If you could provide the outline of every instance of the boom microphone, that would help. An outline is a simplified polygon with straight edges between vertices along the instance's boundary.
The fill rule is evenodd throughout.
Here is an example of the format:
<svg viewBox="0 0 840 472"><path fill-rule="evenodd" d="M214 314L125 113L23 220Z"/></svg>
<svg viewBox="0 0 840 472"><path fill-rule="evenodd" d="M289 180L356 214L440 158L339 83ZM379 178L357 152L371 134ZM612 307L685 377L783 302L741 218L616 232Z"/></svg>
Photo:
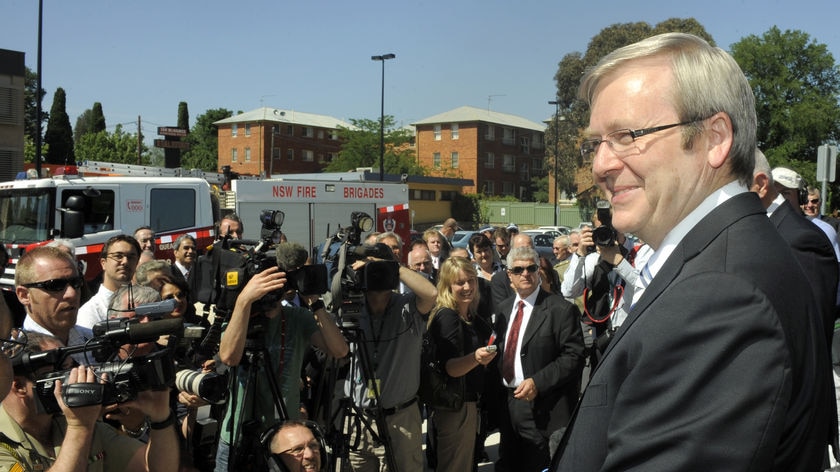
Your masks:
<svg viewBox="0 0 840 472"><path fill-rule="evenodd" d="M143 323L127 323L122 327L117 327L109 330L99 335L109 341L119 344L136 344L146 342L156 341L161 335L182 334L184 327L184 322L182 318L173 318Z"/></svg>

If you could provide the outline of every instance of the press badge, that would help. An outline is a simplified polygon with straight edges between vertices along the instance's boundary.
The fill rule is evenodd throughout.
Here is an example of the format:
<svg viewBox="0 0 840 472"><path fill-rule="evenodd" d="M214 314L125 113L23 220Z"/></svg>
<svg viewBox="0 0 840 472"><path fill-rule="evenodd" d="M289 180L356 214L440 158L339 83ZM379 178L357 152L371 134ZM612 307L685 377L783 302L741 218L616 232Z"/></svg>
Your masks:
<svg viewBox="0 0 840 472"><path fill-rule="evenodd" d="M376 399L376 391L381 395L381 379L372 379L368 380L367 391L367 399ZM375 386L374 384L375 381Z"/></svg>

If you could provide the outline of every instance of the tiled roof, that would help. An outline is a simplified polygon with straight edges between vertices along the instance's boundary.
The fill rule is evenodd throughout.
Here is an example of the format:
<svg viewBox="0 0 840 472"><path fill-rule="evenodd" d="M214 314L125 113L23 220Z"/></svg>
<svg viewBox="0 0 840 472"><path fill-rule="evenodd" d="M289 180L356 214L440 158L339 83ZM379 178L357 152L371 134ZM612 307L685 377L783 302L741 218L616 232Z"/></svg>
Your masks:
<svg viewBox="0 0 840 472"><path fill-rule="evenodd" d="M411 124L415 126L420 125L447 123L474 122L478 121L544 132L547 127L543 124L539 123L514 115L497 112L469 106L463 106L458 108L423 119Z"/></svg>
<svg viewBox="0 0 840 472"><path fill-rule="evenodd" d="M235 116L214 122L214 124L224 124L266 122L285 123L310 126L329 129L336 129L340 126L347 128L353 128L352 125L341 120L330 116L302 112L291 110L286 110L269 107L262 107L257 109L242 113Z"/></svg>

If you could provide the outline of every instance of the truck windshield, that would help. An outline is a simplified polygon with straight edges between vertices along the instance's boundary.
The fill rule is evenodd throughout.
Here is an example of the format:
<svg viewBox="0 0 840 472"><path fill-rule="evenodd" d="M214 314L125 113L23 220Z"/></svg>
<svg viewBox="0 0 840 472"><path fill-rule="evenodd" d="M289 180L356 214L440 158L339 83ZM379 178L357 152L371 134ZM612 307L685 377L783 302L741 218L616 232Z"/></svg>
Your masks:
<svg viewBox="0 0 840 472"><path fill-rule="evenodd" d="M13 192L5 191L0 193L0 240L5 243L27 243L43 241L48 238L49 230L53 225L54 217L51 205L53 201L51 189L36 189L22 191L16 188Z"/></svg>

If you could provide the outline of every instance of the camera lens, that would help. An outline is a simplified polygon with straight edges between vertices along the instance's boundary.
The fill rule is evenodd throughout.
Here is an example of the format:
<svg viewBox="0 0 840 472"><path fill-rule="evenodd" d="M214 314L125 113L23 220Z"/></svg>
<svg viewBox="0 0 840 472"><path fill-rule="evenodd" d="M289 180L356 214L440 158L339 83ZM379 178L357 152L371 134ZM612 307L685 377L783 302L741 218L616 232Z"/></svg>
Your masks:
<svg viewBox="0 0 840 472"><path fill-rule="evenodd" d="M177 389L184 392L196 395L211 403L218 404L224 402L227 391L227 380L225 376L210 372L203 372L196 370L185 369L177 372L175 380L175 384Z"/></svg>

